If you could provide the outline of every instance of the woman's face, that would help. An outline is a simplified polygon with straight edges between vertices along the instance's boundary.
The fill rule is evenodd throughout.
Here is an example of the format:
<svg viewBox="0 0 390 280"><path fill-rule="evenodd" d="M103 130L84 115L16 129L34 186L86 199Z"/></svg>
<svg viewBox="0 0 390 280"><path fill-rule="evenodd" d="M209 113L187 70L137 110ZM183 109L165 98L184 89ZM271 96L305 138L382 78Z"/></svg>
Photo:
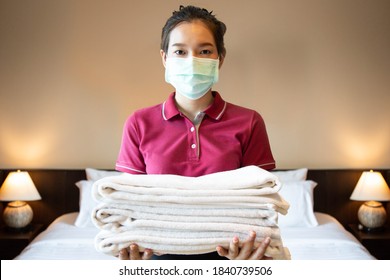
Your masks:
<svg viewBox="0 0 390 280"><path fill-rule="evenodd" d="M189 56L193 56L199 58L203 58L220 59L220 67L221 67L223 58L219 57L215 41L212 33L204 23L198 20L191 22L184 22L179 24L171 31L169 39L169 44L167 54L161 49L161 54L163 61L165 67L165 59L168 57L180 57L185 58Z"/></svg>

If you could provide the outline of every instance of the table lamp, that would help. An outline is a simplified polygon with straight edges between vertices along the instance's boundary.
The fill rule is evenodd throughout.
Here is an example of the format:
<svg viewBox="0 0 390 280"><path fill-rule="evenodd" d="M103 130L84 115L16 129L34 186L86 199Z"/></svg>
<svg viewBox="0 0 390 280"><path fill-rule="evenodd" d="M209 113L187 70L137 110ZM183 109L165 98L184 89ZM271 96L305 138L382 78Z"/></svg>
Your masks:
<svg viewBox="0 0 390 280"><path fill-rule="evenodd" d="M386 211L382 204L377 201L390 201L390 191L388 186L381 173L372 170L363 172L350 198L351 200L362 201L367 201L358 209L358 218L365 231L372 231L377 230L382 228L386 221Z"/></svg>
<svg viewBox="0 0 390 280"><path fill-rule="evenodd" d="M33 217L33 213L32 209L25 201L41 200L41 198L28 172L22 172L19 170L16 172L11 172L9 173L0 190L0 201L10 201L7 206L4 210L3 216L5 224L9 227L16 229L20 229L24 228L29 225Z"/></svg>

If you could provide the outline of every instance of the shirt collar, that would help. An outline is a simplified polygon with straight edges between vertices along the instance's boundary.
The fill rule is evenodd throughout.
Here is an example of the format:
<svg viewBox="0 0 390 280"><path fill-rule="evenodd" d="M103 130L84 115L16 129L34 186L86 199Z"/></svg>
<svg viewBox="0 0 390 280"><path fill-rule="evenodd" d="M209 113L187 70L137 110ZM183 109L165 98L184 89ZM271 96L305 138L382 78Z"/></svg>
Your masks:
<svg viewBox="0 0 390 280"><path fill-rule="evenodd" d="M207 108L206 108L204 112L210 117L216 120L220 120L224 113L226 109L227 104L222 98L218 92L214 91L212 93L214 96L214 102ZM181 114L177 107L176 106L175 100L174 98L175 94L174 91L162 105L162 115L164 119L164 120L168 120L176 116Z"/></svg>

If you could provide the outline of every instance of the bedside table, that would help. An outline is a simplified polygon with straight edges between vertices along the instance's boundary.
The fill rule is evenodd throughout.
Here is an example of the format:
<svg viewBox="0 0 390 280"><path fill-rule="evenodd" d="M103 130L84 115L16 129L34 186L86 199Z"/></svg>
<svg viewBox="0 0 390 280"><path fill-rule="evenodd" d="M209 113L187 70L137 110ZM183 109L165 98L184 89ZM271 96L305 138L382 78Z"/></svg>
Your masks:
<svg viewBox="0 0 390 280"><path fill-rule="evenodd" d="M22 231L14 230L3 227L0 230L0 260L9 260L13 259L33 240L43 229L43 224L30 224L28 228Z"/></svg>
<svg viewBox="0 0 390 280"><path fill-rule="evenodd" d="M366 232L359 229L357 224L349 224L348 227L349 230L359 241L372 255L378 259L383 260L390 260L390 229L387 225L383 230L384 231Z"/></svg>

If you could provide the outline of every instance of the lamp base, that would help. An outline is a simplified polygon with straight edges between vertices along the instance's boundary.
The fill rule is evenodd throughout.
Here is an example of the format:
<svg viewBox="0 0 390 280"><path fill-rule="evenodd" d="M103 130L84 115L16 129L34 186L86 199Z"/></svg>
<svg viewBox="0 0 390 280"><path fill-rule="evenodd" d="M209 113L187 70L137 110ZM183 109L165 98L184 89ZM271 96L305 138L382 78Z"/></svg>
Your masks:
<svg viewBox="0 0 390 280"><path fill-rule="evenodd" d="M8 204L4 211L3 216L5 224L10 228L17 229L22 229L29 225L32 220L33 216L33 212L32 209L26 202L22 201L15 201L8 203Z"/></svg>
<svg viewBox="0 0 390 280"><path fill-rule="evenodd" d="M363 230L369 232L381 230L381 229L385 223L387 217L386 212L383 206L380 202L374 201L369 201L362 204L358 211L358 218L360 222L363 226Z"/></svg>

